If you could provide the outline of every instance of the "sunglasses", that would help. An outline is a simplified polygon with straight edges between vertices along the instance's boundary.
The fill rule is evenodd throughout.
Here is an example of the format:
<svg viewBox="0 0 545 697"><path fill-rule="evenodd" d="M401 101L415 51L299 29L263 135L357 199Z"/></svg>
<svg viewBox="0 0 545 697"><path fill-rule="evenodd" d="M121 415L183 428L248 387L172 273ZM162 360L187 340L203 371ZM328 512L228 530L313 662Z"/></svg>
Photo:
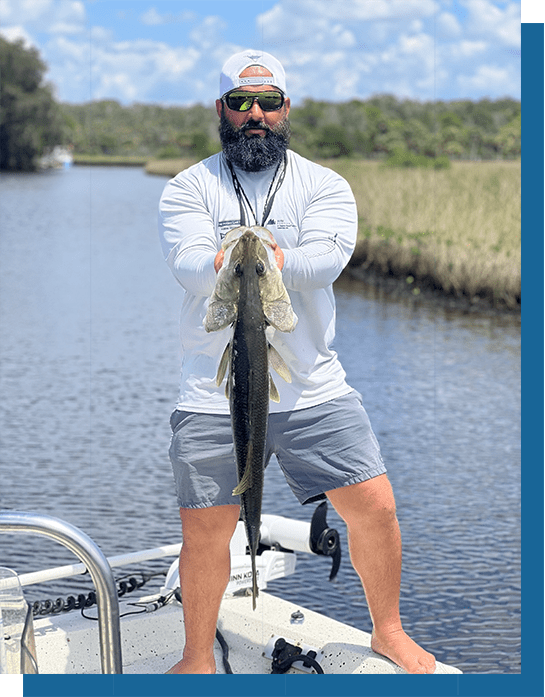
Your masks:
<svg viewBox="0 0 545 697"><path fill-rule="evenodd" d="M258 92L260 93L241 91L233 91L223 97L223 101L227 104L228 108L234 111L245 112L251 109L256 99L259 105L264 112L275 111L281 109L284 103L284 97L282 93L274 91Z"/></svg>

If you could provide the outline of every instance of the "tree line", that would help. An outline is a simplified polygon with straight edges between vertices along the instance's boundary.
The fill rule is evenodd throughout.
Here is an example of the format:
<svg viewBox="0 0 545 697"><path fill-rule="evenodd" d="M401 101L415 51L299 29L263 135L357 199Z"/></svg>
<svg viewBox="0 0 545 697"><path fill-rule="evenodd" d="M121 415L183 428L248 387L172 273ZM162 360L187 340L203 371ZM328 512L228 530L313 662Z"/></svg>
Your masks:
<svg viewBox="0 0 545 697"><path fill-rule="evenodd" d="M37 158L55 144L70 145L77 154L171 158L193 156L201 158L219 151L218 120L214 106L169 107L152 104L136 104L125 106L114 100L102 100L79 104L57 103L49 86L42 84L46 67L35 49L26 49L21 42L11 43L0 37L0 69L2 77L0 92L0 169L32 169L36 164ZM291 109L292 148L307 157L318 159L345 157L385 159L402 164L424 164L429 161L493 159L511 159L520 157L521 127L521 103L515 99L418 102L387 95L378 95L367 99L338 103L308 99Z"/></svg>
<svg viewBox="0 0 545 697"><path fill-rule="evenodd" d="M65 118L59 105L55 102L51 86L44 84L43 76L47 68L35 48L25 48L22 41L11 43L0 36L0 170L31 170L35 168L37 159L47 148L62 143L67 136Z"/></svg>

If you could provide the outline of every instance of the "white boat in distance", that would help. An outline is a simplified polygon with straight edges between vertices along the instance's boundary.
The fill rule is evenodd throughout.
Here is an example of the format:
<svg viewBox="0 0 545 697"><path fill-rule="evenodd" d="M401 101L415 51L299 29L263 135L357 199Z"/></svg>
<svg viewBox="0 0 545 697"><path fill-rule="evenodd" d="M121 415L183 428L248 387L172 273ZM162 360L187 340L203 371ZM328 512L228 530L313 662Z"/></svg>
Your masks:
<svg viewBox="0 0 545 697"><path fill-rule="evenodd" d="M0 610L4 610L4 637L0 639L0 658L5 672L52 674L163 674L180 659L185 640L183 612L180 602L178 560L174 558L160 592L120 599L112 568L178 555L181 543L106 559L96 544L81 530L56 518L21 512L1 512L0 533L26 533L48 537L66 546L80 558L81 563L0 579ZM250 556L246 554L246 541L243 525L240 521L231 543L231 578L220 608L215 654L218 673L249 674L287 673L360 674L404 674L402 669L370 648L370 634L264 592L269 581L294 573L297 553L325 554L333 558L332 576L340 561L337 532L327 527L325 519L326 504L322 503L316 510L312 523L263 514L258 569L259 598L256 610L252 611ZM9 594L29 585L77 575L90 572L96 591L97 608L72 609L49 607L49 615L33 615L33 609L25 602L26 616L9 626ZM457 668L437 663L436 674L461 674Z"/></svg>

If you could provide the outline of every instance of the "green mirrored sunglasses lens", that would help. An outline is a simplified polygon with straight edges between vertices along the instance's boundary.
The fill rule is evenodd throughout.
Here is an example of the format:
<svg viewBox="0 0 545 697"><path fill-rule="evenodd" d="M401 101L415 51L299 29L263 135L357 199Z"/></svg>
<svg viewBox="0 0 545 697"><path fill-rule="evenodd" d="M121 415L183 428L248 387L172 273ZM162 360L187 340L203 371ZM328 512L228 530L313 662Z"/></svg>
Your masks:
<svg viewBox="0 0 545 697"><path fill-rule="evenodd" d="M278 110L283 104L283 96L277 92L253 93L232 93L226 96L225 100L228 107L232 110L244 112L250 110L256 98L262 110L269 111Z"/></svg>

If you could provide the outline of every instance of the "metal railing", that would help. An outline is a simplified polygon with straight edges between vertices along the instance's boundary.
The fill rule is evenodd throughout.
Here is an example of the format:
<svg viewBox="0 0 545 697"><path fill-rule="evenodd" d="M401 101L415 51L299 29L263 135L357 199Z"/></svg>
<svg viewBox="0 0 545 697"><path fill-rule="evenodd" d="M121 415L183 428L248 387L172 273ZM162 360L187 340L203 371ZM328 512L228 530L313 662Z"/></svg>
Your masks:
<svg viewBox="0 0 545 697"><path fill-rule="evenodd" d="M100 647L102 674L122 674L122 664L118 595L112 570L105 556L93 540L78 528L64 521L50 516L31 513L10 511L0 513L0 533L25 533L48 537L63 545L74 553L85 565L90 574L96 590L98 611Z"/></svg>

